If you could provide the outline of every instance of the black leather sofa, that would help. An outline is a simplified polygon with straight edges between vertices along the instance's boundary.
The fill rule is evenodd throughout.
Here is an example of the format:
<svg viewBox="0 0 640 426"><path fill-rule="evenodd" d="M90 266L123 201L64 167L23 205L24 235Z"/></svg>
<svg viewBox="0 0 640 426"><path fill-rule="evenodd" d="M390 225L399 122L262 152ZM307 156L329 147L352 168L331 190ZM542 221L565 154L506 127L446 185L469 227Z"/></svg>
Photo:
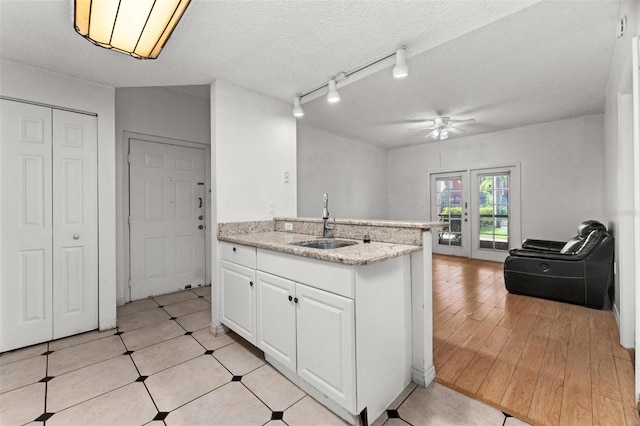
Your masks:
<svg viewBox="0 0 640 426"><path fill-rule="evenodd" d="M578 236L566 242L539 240L524 240L521 249L511 249L504 263L504 276L506 289L511 293L549 299L601 309L610 309L613 287L614 240L603 224L593 219L581 223L578 228Z"/></svg>

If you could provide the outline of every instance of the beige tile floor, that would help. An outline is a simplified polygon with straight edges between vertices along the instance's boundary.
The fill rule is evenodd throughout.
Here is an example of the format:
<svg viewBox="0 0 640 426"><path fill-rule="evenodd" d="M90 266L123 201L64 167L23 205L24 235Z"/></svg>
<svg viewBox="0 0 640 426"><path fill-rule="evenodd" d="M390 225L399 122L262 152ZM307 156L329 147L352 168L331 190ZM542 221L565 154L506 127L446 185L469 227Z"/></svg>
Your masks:
<svg viewBox="0 0 640 426"><path fill-rule="evenodd" d="M262 353L232 333L215 338L209 331L211 311L209 286L133 302L118 308L118 329L100 332L96 331L0 354L0 425L201 425L341 425L345 423L289 381L264 361ZM519 425L524 423L434 382L427 389L410 385L374 424L378 425Z"/></svg>

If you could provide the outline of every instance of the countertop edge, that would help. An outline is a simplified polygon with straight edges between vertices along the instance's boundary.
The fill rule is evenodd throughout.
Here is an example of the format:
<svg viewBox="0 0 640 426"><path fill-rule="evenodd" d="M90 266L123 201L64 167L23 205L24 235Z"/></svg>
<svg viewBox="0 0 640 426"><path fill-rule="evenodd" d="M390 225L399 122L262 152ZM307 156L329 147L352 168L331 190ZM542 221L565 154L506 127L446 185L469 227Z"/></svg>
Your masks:
<svg viewBox="0 0 640 426"><path fill-rule="evenodd" d="M421 246L406 245L380 242L375 244L383 244L390 247L390 251L380 255L375 255L368 257L355 258L346 253L334 250L322 250L303 247L286 243L262 242L248 239L245 237L252 234L239 234L233 235L218 236L218 240L228 242L245 245L308 258L357 266L364 266L384 261L422 250ZM318 238L313 236L308 235L298 234L306 239ZM284 235L295 235L287 233ZM277 233L277 231L271 231Z"/></svg>

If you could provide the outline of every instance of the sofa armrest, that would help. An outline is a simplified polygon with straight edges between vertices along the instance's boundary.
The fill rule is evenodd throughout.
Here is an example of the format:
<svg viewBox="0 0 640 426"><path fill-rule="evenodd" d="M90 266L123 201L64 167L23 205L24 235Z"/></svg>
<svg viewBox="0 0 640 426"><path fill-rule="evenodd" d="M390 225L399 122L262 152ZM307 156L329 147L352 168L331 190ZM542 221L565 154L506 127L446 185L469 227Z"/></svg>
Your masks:
<svg viewBox="0 0 640 426"><path fill-rule="evenodd" d="M559 252L567 242L544 240L531 239L527 239L523 241L522 246L523 249L531 250L535 250L547 252Z"/></svg>

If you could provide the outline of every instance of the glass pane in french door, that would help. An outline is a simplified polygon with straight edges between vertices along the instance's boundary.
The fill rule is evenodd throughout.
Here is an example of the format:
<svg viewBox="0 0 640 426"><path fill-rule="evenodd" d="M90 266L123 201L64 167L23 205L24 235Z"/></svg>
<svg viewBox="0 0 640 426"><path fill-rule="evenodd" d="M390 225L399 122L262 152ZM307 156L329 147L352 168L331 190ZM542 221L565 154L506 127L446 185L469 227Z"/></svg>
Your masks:
<svg viewBox="0 0 640 426"><path fill-rule="evenodd" d="M449 223L449 227L439 228L437 244L443 246L453 246L460 247L462 244L462 179L459 177L445 177L436 179L436 210L439 221Z"/></svg>
<svg viewBox="0 0 640 426"><path fill-rule="evenodd" d="M479 218L478 222L479 242L479 248L484 249L507 251L509 248L509 185L510 177L508 173L484 175L479 176L479 198L478 212Z"/></svg>

